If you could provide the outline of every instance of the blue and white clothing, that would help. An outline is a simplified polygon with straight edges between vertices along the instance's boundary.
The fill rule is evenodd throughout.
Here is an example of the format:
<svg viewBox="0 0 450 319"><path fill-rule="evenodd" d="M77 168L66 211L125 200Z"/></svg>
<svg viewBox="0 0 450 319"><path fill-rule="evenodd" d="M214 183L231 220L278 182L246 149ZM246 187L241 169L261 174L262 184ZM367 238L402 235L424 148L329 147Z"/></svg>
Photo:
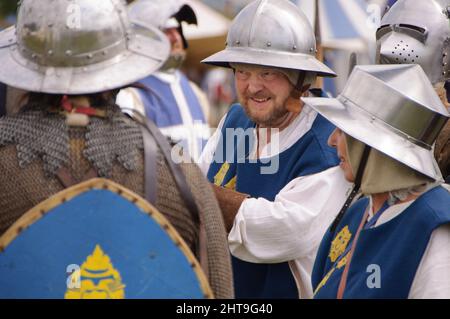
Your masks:
<svg viewBox="0 0 450 319"><path fill-rule="evenodd" d="M182 72L177 70L173 72L158 72L140 81L140 83L146 86L149 90L129 88L121 91L117 99L117 104L124 108L126 113L126 108L132 108L137 110L152 120L165 136L169 137L174 143L180 143L183 148L188 150L189 154L194 158L198 158L210 135L209 125L207 124L209 108L207 99L197 86L188 80Z"/></svg>
<svg viewBox="0 0 450 319"><path fill-rule="evenodd" d="M415 200L392 206L386 209L376 223L371 227L362 230L356 246L349 270L344 298L450 298L450 252L448 248L450 243L450 192L442 186L438 186L423 194ZM348 251L363 215L370 208L369 223L373 217L371 198L363 198L351 206L334 233L328 230L320 246L313 272L312 283L316 291L315 298L336 298L339 282L346 264Z"/></svg>
<svg viewBox="0 0 450 319"><path fill-rule="evenodd" d="M223 138L227 129L236 128L254 128L255 124L248 118L240 105L235 105L221 122L218 129L208 143L201 158L201 167L210 180L219 185L235 189L237 191L249 194L254 198L244 200L235 218L234 224L228 238L231 253L235 257L233 261L236 293L237 298L312 298L312 290L310 277L317 249L325 231L345 201L346 196L352 185L346 182L340 168L336 167L338 160L333 149L328 147L327 140L334 128L331 124L309 107L304 105L301 113L288 127L281 131L269 132L271 136L270 143L264 144L263 139L259 138L260 156L256 156L254 145L248 145L248 155L242 163L237 161L236 154L228 154ZM261 168L276 162L276 157L279 162L278 170L271 174L261 174ZM217 155L222 151L227 162L221 163ZM258 136L254 132L254 140L258 140Z"/></svg>

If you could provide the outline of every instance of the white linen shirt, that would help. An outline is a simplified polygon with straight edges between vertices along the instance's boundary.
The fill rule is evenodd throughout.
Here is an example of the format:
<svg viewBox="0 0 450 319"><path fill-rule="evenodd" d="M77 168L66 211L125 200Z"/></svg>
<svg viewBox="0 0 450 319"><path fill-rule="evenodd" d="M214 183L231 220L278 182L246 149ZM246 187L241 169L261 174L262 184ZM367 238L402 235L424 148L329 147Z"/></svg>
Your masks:
<svg viewBox="0 0 450 319"><path fill-rule="evenodd" d="M325 232L343 205L352 188L352 184L347 182L340 167L334 167L319 173L295 178L284 187L277 195L273 201L269 201L263 198L251 198L244 200L235 218L233 227L228 236L229 247L233 256L245 261L255 263L274 263L289 262L290 267L296 281L299 292L301 298L312 298L313 294L311 282L312 269L319 245ZM313 109L305 105L300 114L287 128L278 133L278 140L279 146L277 151L267 145L262 147L261 158L271 157L286 150L293 145L310 130L317 114ZM206 145L199 164L206 176L219 140L225 117L221 121L218 128Z"/></svg>

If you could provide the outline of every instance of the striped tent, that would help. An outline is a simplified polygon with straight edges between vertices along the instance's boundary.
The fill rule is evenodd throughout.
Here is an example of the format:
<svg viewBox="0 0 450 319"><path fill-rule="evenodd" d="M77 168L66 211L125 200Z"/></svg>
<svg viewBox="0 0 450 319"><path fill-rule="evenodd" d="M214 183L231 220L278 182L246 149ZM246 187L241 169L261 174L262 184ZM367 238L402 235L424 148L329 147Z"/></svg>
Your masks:
<svg viewBox="0 0 450 319"><path fill-rule="evenodd" d="M322 44L325 48L342 49L358 52L362 52L367 51L367 44L371 42L375 41L375 31L378 26L386 1L349 0L295 0L298 5L308 17L312 25L315 26L316 11L316 1L318 1L320 33Z"/></svg>
<svg viewBox="0 0 450 319"><path fill-rule="evenodd" d="M333 95L338 94L343 88L348 77L350 66L350 54L357 53L357 64L367 64L374 63L375 59L376 40L375 33L380 24L381 18L386 6L387 0L295 0L294 2L298 5L307 16L315 30L320 44L324 51L324 60L339 76L334 79L325 79L324 88ZM318 13L315 12L318 7ZM319 20L316 21L317 16Z"/></svg>

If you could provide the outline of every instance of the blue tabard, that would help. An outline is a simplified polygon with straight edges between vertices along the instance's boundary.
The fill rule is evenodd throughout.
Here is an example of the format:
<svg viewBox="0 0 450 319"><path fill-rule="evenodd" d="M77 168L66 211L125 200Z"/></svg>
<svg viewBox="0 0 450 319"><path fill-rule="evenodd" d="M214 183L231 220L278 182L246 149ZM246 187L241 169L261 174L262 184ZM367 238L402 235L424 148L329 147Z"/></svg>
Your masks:
<svg viewBox="0 0 450 319"><path fill-rule="evenodd" d="M271 174L262 174L260 169L270 167L277 159L271 157L271 162L264 160L252 161L248 159L248 155L252 149L252 138L241 136L234 137L234 143L227 142L226 130L240 128L244 130L255 128L255 123L248 118L241 105L237 104L232 106L226 117L222 130L222 137L216 150L213 161L208 172L208 179L218 185L234 189L239 192L246 193L256 198L260 197L273 201L280 190L292 180L298 177L317 173L337 165L339 162L334 149L327 145L328 138L334 129L333 125L324 118L318 115L309 131L292 146L278 155L279 169ZM276 264L254 264L232 257L235 291L236 298L298 298L298 292L295 282L287 262ZM238 151L243 144L246 152Z"/></svg>
<svg viewBox="0 0 450 319"><path fill-rule="evenodd" d="M147 117L153 121L158 128L168 128L173 126L186 125L193 125L190 123L184 123L181 113L174 94L171 87L170 83L164 81L155 76L152 75L140 81L140 82L150 89L149 91L140 89L139 92ZM206 120L200 103L186 76L181 72L177 71L176 75L179 79L179 84L188 105L192 120L199 123L206 124ZM199 140L201 150L203 148L207 141L202 139Z"/></svg>
<svg viewBox="0 0 450 319"><path fill-rule="evenodd" d="M450 193L442 187L436 187L421 196L404 211L393 219L379 226L362 230L350 266L344 297L349 299L364 298L403 299L407 298L417 270L427 246L431 235L434 230L443 224L450 223ZM368 198L363 198L356 202L347 212L334 233L327 231L323 239L318 252L312 274L312 284L315 291L315 298L336 298L339 284L346 262L346 256L340 256L347 246L351 244L363 216L369 203ZM379 278L378 285L374 279L375 274Z"/></svg>

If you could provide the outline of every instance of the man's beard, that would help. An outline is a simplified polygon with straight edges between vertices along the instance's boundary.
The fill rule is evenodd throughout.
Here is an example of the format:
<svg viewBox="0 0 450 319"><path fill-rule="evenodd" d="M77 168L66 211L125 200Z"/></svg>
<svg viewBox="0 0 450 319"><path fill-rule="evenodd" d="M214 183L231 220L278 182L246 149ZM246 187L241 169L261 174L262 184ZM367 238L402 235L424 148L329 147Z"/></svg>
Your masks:
<svg viewBox="0 0 450 319"><path fill-rule="evenodd" d="M252 121L261 126L266 127L275 127L282 119L286 117L289 112L286 108L286 104L289 97L287 97L280 103L275 103L273 108L267 113L262 115L255 112L248 105L249 100L253 97L254 98L258 98L258 95L248 95L239 98L240 102L244 109L246 114ZM275 98L271 96L271 100L275 102Z"/></svg>
<svg viewBox="0 0 450 319"><path fill-rule="evenodd" d="M186 57L186 53L172 53L161 68L162 71L167 71L180 69Z"/></svg>

